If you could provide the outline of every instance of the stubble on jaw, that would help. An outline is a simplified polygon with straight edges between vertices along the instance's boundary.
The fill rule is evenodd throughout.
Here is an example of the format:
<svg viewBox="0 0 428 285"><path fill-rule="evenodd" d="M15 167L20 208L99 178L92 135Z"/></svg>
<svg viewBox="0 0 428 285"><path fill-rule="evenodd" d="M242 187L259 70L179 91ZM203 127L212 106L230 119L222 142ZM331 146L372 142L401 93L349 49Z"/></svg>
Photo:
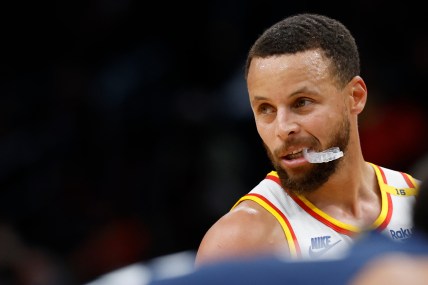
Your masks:
<svg viewBox="0 0 428 285"><path fill-rule="evenodd" d="M297 195L307 194L315 191L328 181L332 174L334 174L340 165L341 159L342 158L325 163L311 164L307 170L301 169L306 173L292 174L283 169L278 162L278 156L273 154L269 149L266 144L263 144L267 152L267 154L275 170L277 171L282 187L287 190ZM349 142L350 134L350 121L344 116L342 123L338 128L327 148L334 147L338 147L346 154L346 150ZM283 147L285 149L291 145L297 143L292 139L288 141L285 141ZM318 145L315 137L310 145ZM273 151L276 153L280 151Z"/></svg>

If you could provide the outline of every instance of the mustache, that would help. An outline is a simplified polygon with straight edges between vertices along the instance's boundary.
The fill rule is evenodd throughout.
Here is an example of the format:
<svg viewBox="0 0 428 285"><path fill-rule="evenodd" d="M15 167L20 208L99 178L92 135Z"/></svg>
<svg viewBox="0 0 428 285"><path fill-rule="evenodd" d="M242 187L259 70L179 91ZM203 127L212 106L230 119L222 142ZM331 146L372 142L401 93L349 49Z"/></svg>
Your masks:
<svg viewBox="0 0 428 285"><path fill-rule="evenodd" d="M279 147L273 150L273 154L278 157L285 153L287 153L290 148L303 145L316 151L316 147L320 145L318 140L312 137L306 138L296 138L292 137L294 138L290 138L283 142L283 144Z"/></svg>

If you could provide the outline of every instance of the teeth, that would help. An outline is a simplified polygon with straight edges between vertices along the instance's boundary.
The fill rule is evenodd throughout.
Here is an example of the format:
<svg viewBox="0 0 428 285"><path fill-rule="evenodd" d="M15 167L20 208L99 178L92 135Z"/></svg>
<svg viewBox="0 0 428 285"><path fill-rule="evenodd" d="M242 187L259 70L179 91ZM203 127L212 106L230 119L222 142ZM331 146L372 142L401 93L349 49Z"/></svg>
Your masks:
<svg viewBox="0 0 428 285"><path fill-rule="evenodd" d="M302 152L302 150L296 150L290 153L291 155L296 154Z"/></svg>

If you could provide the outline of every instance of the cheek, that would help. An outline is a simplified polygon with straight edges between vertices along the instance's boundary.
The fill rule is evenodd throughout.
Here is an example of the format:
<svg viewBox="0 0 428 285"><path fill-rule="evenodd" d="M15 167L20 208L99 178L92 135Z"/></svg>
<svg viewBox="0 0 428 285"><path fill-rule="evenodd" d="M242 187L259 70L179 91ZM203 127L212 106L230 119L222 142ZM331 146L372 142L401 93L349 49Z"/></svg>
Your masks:
<svg viewBox="0 0 428 285"><path fill-rule="evenodd" d="M322 120L326 121L333 122L342 120L344 114L348 113L346 104L340 99L336 99L336 102L331 102L330 104L326 104L323 109L322 109L318 115L322 116L325 118Z"/></svg>
<svg viewBox="0 0 428 285"><path fill-rule="evenodd" d="M319 114L314 114L314 116L303 118L301 122L303 128L312 135L320 139L326 136L329 136L336 127L335 127L339 121L338 117L330 113L321 113Z"/></svg>
<svg viewBox="0 0 428 285"><path fill-rule="evenodd" d="M273 124L269 124L263 123L256 121L256 128L259 135L265 144L267 144L274 139L275 135L274 125Z"/></svg>

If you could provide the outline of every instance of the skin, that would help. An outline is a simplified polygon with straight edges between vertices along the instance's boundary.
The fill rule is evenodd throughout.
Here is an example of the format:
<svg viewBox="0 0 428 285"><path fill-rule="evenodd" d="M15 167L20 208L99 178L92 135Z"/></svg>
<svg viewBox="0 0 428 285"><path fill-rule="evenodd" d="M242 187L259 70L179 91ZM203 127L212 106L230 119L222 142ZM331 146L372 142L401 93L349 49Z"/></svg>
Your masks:
<svg viewBox="0 0 428 285"><path fill-rule="evenodd" d="M380 191L373 168L363 158L359 139L357 118L364 108L367 97L367 89L362 77L356 76L345 86L340 86L331 72L330 61L324 57L320 50L310 50L305 52L264 58L254 58L251 63L247 78L248 93L258 132L267 150L272 163L278 167L294 182L301 183L317 166L306 161L301 152L304 146L319 151L332 147L334 137L341 133L345 121L349 123L349 138L344 156L340 160L336 169L322 185L309 186L299 192L320 209L331 216L345 223L360 227L370 226L380 214ZM207 232L202 240L197 253L195 265L199 266L206 263L214 262L227 258L248 257L281 252L287 255L289 251L285 236L277 220L263 208L253 201L244 201L217 221Z"/></svg>

